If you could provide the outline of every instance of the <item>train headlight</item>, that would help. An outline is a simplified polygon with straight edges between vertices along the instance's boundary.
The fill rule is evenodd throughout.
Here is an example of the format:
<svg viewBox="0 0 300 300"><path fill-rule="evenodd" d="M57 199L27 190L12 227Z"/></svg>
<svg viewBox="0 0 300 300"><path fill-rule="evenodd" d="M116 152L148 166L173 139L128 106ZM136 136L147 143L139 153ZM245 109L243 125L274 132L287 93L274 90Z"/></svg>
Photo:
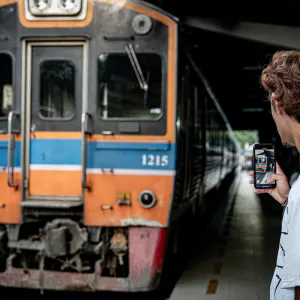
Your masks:
<svg viewBox="0 0 300 300"><path fill-rule="evenodd" d="M152 22L151 18L145 15L141 14L135 16L132 22L132 27L135 32L140 35L144 35L148 34L151 31L152 27Z"/></svg>
<svg viewBox="0 0 300 300"><path fill-rule="evenodd" d="M41 12L45 10L50 7L51 3L51 0L33 0L33 4L35 9Z"/></svg>
<svg viewBox="0 0 300 300"><path fill-rule="evenodd" d="M49 20L57 20L61 19L72 20L83 20L87 14L88 0L20 0L25 2L25 16L27 20L46 20L46 18Z"/></svg>
<svg viewBox="0 0 300 300"><path fill-rule="evenodd" d="M60 0L59 3L61 9L65 11L70 12L74 11L79 5L80 0Z"/></svg>
<svg viewBox="0 0 300 300"><path fill-rule="evenodd" d="M151 208L156 204L157 200L155 195L152 191L148 190L146 190L141 192L138 198L138 200L141 206L145 208Z"/></svg>

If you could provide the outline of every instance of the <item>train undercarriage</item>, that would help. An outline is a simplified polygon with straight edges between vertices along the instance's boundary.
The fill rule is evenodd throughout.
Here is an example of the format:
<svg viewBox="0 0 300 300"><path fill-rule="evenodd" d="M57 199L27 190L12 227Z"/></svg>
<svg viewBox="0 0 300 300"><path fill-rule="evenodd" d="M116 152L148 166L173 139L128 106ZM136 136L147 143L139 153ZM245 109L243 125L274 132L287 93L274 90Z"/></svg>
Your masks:
<svg viewBox="0 0 300 300"><path fill-rule="evenodd" d="M149 291L157 287L162 269L166 236L166 230L158 228L136 227L86 227L76 219L68 218L57 218L48 220L27 222L20 225L2 225L0 232L0 284L3 286L39 289L43 293L44 289L55 290L66 290L95 291L100 290L123 291Z"/></svg>

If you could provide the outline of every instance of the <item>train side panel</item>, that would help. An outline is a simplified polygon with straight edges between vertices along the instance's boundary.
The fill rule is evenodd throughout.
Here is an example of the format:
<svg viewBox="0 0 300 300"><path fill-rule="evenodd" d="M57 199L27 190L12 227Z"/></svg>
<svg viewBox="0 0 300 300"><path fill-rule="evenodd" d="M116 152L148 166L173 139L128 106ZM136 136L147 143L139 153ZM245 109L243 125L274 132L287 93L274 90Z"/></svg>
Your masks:
<svg viewBox="0 0 300 300"><path fill-rule="evenodd" d="M207 201L206 196L212 191L217 190L225 178L237 167L238 158L238 145L232 131L223 116L220 106L215 104L216 99L212 100L212 95L209 94L196 70L188 57L188 48L185 43L184 33L180 38L180 45L178 70L178 94L177 117L176 125L177 131L177 169L174 195L173 212L171 216L171 220L176 220L185 214L189 217L192 210L192 216L202 219L206 213Z"/></svg>

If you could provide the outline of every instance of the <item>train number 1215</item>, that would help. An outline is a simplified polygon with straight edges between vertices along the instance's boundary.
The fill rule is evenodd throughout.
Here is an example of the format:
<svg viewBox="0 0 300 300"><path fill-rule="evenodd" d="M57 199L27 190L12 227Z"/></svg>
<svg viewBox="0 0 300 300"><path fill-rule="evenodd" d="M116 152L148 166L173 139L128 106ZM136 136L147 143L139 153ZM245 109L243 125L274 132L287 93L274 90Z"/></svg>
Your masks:
<svg viewBox="0 0 300 300"><path fill-rule="evenodd" d="M154 155L150 154L148 155L144 154L146 155L142 155L142 165L147 166L167 166L169 162L168 159L168 155Z"/></svg>

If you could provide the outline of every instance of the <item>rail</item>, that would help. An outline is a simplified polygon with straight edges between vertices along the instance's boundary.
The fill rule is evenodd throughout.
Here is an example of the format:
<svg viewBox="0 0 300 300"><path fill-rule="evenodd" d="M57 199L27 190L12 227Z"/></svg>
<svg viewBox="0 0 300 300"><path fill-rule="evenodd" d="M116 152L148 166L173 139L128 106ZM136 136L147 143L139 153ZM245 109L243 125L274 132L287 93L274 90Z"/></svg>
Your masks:
<svg viewBox="0 0 300 300"><path fill-rule="evenodd" d="M12 124L14 117L14 116L19 117L20 115L19 113L15 111L11 111L8 115L8 149L7 156L8 154L7 161L7 165L8 183L9 187L16 188L16 190L19 186L19 184L15 183L14 180L14 156L15 150L14 152L15 146L15 134L21 133L17 130L13 130L12 128Z"/></svg>
<svg viewBox="0 0 300 300"><path fill-rule="evenodd" d="M90 190L91 188L91 186L86 183L86 178L87 160L87 135L92 133L89 130L88 125L88 121L91 117L92 116L88 113L84 112L85 113L82 113L81 123L82 141L82 186L83 190L86 189Z"/></svg>

